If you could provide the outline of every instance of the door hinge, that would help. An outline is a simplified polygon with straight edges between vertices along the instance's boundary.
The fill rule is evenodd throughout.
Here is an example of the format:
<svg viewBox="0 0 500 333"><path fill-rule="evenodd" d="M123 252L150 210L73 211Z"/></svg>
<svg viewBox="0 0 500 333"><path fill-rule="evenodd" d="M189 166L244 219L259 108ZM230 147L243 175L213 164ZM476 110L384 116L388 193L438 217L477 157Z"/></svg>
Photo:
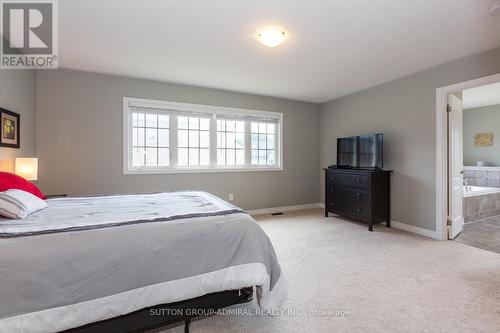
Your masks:
<svg viewBox="0 0 500 333"><path fill-rule="evenodd" d="M450 226L452 225L452 220L449 218L447 218L447 225Z"/></svg>
<svg viewBox="0 0 500 333"><path fill-rule="evenodd" d="M446 112L450 113L452 109L451 110L451 105L449 104L447 104Z"/></svg>

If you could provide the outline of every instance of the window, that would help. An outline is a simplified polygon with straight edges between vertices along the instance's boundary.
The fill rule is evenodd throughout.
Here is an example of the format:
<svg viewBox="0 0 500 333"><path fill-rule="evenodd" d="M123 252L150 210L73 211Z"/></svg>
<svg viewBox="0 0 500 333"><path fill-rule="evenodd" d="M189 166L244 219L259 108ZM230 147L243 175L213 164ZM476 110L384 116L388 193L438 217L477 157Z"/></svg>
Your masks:
<svg viewBox="0 0 500 333"><path fill-rule="evenodd" d="M251 165L271 165L275 164L276 160L276 127L275 123L255 122L251 122L251 138L252 142L251 147Z"/></svg>
<svg viewBox="0 0 500 333"><path fill-rule="evenodd" d="M190 117L177 117L178 123L178 166L206 166L210 165L210 140L209 136L210 130L209 125L210 119L206 118Z"/></svg>
<svg viewBox="0 0 500 333"><path fill-rule="evenodd" d="M225 120L217 120L217 164L229 166L236 165L245 165L245 121Z"/></svg>
<svg viewBox="0 0 500 333"><path fill-rule="evenodd" d="M132 112L132 163L133 167L155 166L168 166L170 162L169 157L169 116L155 113L136 112Z"/></svg>
<svg viewBox="0 0 500 333"><path fill-rule="evenodd" d="M282 170L282 114L271 112L157 101L124 97L124 174L149 173L227 171Z"/></svg>

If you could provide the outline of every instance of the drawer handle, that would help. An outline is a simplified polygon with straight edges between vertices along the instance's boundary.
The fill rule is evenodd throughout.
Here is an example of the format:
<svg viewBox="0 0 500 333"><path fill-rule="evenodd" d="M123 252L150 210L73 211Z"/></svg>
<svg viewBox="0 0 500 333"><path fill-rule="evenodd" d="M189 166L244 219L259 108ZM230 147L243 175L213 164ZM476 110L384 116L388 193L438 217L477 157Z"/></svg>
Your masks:
<svg viewBox="0 0 500 333"><path fill-rule="evenodd" d="M356 179L355 182L357 183L361 183L361 179Z"/></svg>
<svg viewBox="0 0 500 333"><path fill-rule="evenodd" d="M332 201L331 206L334 206L334 203Z"/></svg>
<svg viewBox="0 0 500 333"><path fill-rule="evenodd" d="M361 209L359 208L356 209L357 212L361 212Z"/></svg>
<svg viewBox="0 0 500 333"><path fill-rule="evenodd" d="M357 197L360 197L360 193L358 191L356 194Z"/></svg>
<svg viewBox="0 0 500 333"><path fill-rule="evenodd" d="M331 192L335 192L335 189L331 188L331 190L330 188Z"/></svg>
<svg viewBox="0 0 500 333"><path fill-rule="evenodd" d="M331 180L335 180L335 177L331 176L330 178Z"/></svg>

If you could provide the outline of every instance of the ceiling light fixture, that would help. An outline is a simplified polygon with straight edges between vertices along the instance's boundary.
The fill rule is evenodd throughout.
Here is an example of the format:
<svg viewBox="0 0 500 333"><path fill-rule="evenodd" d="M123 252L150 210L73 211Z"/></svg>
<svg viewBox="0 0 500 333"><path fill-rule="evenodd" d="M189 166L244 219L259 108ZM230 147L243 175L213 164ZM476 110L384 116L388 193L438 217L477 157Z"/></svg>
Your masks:
<svg viewBox="0 0 500 333"><path fill-rule="evenodd" d="M287 37L287 32L282 27L276 26L267 26L262 28L258 30L257 36L258 40L264 45L271 48L275 47L279 45L284 42Z"/></svg>
<svg viewBox="0 0 500 333"><path fill-rule="evenodd" d="M497 3L491 7L490 12L491 15L500 15L500 2Z"/></svg>

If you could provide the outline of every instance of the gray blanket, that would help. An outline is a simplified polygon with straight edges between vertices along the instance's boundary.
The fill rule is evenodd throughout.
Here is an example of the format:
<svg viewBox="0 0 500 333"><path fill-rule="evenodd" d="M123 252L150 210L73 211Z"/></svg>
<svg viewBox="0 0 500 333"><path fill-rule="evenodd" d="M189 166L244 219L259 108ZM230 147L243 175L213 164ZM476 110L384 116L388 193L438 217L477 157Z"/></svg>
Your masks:
<svg viewBox="0 0 500 333"><path fill-rule="evenodd" d="M173 192L169 193L162 193L110 196L90 197L79 197L48 200L49 207L33 214L22 220L0 219L0 238L20 237L60 232L64 232L104 228L143 223L164 222L188 218L227 215L244 211L214 196L204 192Z"/></svg>
<svg viewBox="0 0 500 333"><path fill-rule="evenodd" d="M10 237L0 239L0 332L6 329L26 332L49 331L69 328L133 311L145 306L155 298L157 304L177 301L188 295L195 297L208 292L222 291L228 286L244 287L257 284L264 288L258 293L260 298L271 298L281 276L281 270L271 243L267 236L252 218L235 207L217 198L202 192L90 198L73 198L48 200L49 208L25 220L0 220L0 234ZM256 278L234 275L240 268L254 268L265 267L265 276ZM145 294L152 285L165 294L139 301L131 296L134 290ZM184 282L195 276L205 277L201 286L193 286L194 291L180 289ZM107 304L101 307L91 304L96 300ZM132 221L149 221L149 223L128 223ZM280 304L280 299L267 304ZM127 302L136 303L124 308ZM37 236L25 236L32 233Z"/></svg>

